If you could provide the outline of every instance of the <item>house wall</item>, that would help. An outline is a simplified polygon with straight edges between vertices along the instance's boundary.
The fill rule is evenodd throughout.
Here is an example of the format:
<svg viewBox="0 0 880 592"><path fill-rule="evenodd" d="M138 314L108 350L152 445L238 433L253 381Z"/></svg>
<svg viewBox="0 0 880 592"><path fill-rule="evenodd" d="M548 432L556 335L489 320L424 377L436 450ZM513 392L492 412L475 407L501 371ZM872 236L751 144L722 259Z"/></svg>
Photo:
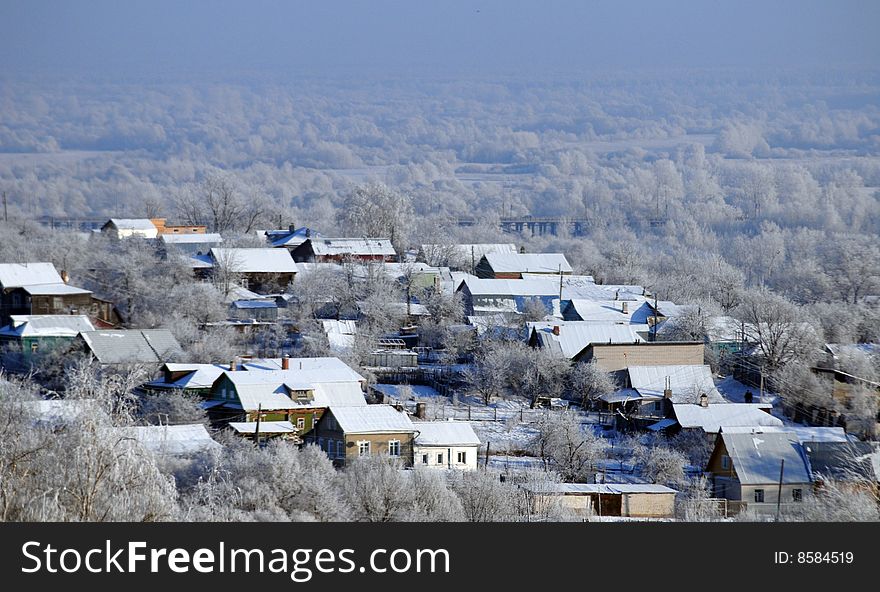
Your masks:
<svg viewBox="0 0 880 592"><path fill-rule="evenodd" d="M704 343L675 343L653 342L637 344L614 344L592 345L586 348L582 353L575 357L575 361L595 361L603 371L610 372L620 371L632 366L681 365L704 365Z"/></svg>
<svg viewBox="0 0 880 592"><path fill-rule="evenodd" d="M670 518L674 516L675 493L628 493L622 495L622 500L621 515L631 517L662 518Z"/></svg>
<svg viewBox="0 0 880 592"><path fill-rule="evenodd" d="M241 274L243 279L247 282L246 289L257 292L273 292L279 289L283 291L294 280L295 273L259 273L249 272Z"/></svg>
<svg viewBox="0 0 880 592"><path fill-rule="evenodd" d="M477 470L478 446L455 447L437 446L422 446L414 445L413 460L413 466L417 468ZM461 463L457 462L458 452L464 452L466 457L465 463ZM442 454L443 458L442 462L438 462L438 455ZM427 463L424 462L424 455L427 455Z"/></svg>

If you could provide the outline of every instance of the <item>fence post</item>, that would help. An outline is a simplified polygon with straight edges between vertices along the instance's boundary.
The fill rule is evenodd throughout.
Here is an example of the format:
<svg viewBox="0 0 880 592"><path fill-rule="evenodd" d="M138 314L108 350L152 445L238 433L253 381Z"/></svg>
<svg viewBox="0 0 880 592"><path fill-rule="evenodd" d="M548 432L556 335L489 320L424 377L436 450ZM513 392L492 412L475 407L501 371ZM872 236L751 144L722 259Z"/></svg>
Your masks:
<svg viewBox="0 0 880 592"><path fill-rule="evenodd" d="M523 420L523 409L521 406L520 413L520 421L522 424Z"/></svg>
<svg viewBox="0 0 880 592"><path fill-rule="evenodd" d="M467 408L468 410L468 421L472 420L471 419L471 407L469 404Z"/></svg>
<svg viewBox="0 0 880 592"><path fill-rule="evenodd" d="M494 417L493 421L497 422L497 407L495 407L494 410Z"/></svg>

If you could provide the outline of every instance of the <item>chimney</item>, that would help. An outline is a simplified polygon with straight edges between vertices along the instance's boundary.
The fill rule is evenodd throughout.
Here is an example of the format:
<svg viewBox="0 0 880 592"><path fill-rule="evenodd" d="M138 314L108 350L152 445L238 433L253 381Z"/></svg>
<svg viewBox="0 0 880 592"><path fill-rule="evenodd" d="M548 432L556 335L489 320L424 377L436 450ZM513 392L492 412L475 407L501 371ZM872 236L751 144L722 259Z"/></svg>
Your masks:
<svg viewBox="0 0 880 592"><path fill-rule="evenodd" d="M519 252L520 254L524 254L526 253L525 246L521 246Z"/></svg>
<svg viewBox="0 0 880 592"><path fill-rule="evenodd" d="M69 275L67 271L65 270L61 270L60 275L60 276L62 280L65 284L69 283Z"/></svg>
<svg viewBox="0 0 880 592"><path fill-rule="evenodd" d="M665 386L663 393L664 393L664 398L667 399L671 399L672 397L671 381L669 377L666 377Z"/></svg>
<svg viewBox="0 0 880 592"><path fill-rule="evenodd" d="M701 393L699 397L699 405L704 408L706 408L709 406L708 395L704 393Z"/></svg>
<svg viewBox="0 0 880 592"><path fill-rule="evenodd" d="M238 359L234 358L230 361L229 368L229 372L233 372L237 370L237 360Z"/></svg>
<svg viewBox="0 0 880 592"><path fill-rule="evenodd" d="M416 411L415 416L420 419L424 419L426 416L426 402L418 402L416 406Z"/></svg>
<svg viewBox="0 0 880 592"><path fill-rule="evenodd" d="M553 335L558 336L560 335L560 326L556 325L554 325L552 329L552 331Z"/></svg>
<svg viewBox="0 0 880 592"><path fill-rule="evenodd" d="M289 363L290 359L289 355L285 354L282 358L281 365L282 370L289 370Z"/></svg>
<svg viewBox="0 0 880 592"><path fill-rule="evenodd" d="M289 225L288 229L290 233L295 232L296 228L296 225L294 224L289 224Z"/></svg>
<svg viewBox="0 0 880 592"><path fill-rule="evenodd" d="M621 304L621 309L622 313L627 314L628 312L628 303L625 301L624 300Z"/></svg>

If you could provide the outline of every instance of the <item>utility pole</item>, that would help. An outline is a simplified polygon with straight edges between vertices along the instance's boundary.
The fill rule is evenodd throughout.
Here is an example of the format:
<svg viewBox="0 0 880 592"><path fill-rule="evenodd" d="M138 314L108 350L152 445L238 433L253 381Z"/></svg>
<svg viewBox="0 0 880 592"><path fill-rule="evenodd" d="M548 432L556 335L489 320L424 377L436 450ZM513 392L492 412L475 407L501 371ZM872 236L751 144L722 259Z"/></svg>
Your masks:
<svg viewBox="0 0 880 592"><path fill-rule="evenodd" d="M260 433L261 411L261 404L259 404L258 407L255 430L255 442L257 447L259 448L260 440Z"/></svg>
<svg viewBox="0 0 880 592"><path fill-rule="evenodd" d="M4 218L4 222L8 222L8 211L7 192L5 191L4 190L2 194L3 200Z"/></svg>
<svg viewBox="0 0 880 592"><path fill-rule="evenodd" d="M563 275L561 269L561 262L559 265L559 291L560 309L562 305L563 291ZM561 314L561 309L560 312Z"/></svg>
<svg viewBox="0 0 880 592"><path fill-rule="evenodd" d="M778 487L777 503L776 518L776 522L778 522L780 517L781 505L782 487L783 483L784 467L784 459L781 459L780 468L780 473Z"/></svg>
<svg viewBox="0 0 880 592"><path fill-rule="evenodd" d="M759 402L763 402L764 392L764 366L762 365L760 369L760 397Z"/></svg>

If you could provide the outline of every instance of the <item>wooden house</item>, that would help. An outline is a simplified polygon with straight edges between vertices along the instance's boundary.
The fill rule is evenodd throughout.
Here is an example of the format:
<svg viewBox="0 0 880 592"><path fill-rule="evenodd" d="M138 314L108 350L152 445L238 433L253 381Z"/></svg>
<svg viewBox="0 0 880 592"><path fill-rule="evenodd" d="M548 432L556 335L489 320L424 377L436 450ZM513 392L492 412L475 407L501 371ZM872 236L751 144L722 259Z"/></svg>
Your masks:
<svg viewBox="0 0 880 592"><path fill-rule="evenodd" d="M517 253L496 253L485 254L476 266L474 272L477 277L491 279L523 279L523 274L534 274L546 276L572 275L572 269L564 255L560 253L537 253L533 254Z"/></svg>
<svg viewBox="0 0 880 592"><path fill-rule="evenodd" d="M283 292L293 280L299 269L286 250L267 248L212 248L209 253L211 271L213 275L227 278L230 282L257 293L268 293Z"/></svg>
<svg viewBox="0 0 880 592"><path fill-rule="evenodd" d="M341 465L358 458L378 454L400 459L405 466L413 466L413 442L417 429L406 413L387 405L369 405L358 407L330 407L318 422L315 428L309 435L307 440L320 446L336 464Z"/></svg>
<svg viewBox="0 0 880 592"><path fill-rule="evenodd" d="M393 262L397 260L397 255L390 240L378 238L326 238L310 237L291 250L291 255L296 262L317 263L342 263L346 261L364 262Z"/></svg>

